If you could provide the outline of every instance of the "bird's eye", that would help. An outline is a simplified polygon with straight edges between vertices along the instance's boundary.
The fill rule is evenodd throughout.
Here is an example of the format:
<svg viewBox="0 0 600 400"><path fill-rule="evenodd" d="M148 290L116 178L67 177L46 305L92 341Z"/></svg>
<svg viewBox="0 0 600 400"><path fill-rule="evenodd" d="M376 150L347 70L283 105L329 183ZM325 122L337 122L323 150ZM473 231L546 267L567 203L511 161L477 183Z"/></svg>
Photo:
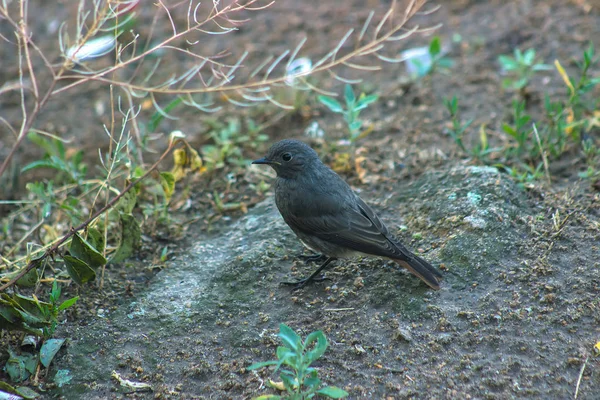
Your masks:
<svg viewBox="0 0 600 400"><path fill-rule="evenodd" d="M282 160L288 162L293 158L292 154L287 152L283 154L282 155Z"/></svg>

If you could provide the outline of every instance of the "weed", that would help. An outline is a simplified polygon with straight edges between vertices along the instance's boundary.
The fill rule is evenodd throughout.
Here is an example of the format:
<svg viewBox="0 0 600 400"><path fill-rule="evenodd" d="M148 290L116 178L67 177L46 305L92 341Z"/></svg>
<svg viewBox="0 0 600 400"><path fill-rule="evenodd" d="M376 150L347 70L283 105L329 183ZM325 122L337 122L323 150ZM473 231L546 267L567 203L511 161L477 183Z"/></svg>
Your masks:
<svg viewBox="0 0 600 400"><path fill-rule="evenodd" d="M322 331L316 331L309 334L305 341L290 328L284 324L280 324L279 337L285 345L277 348L277 360L255 363L246 369L253 370L274 365L276 371L285 366L290 369L282 369L280 375L283 385L271 384L276 387L287 392L286 396L267 395L259 397L259 399L282 399L297 400L310 399L318 395L336 399L347 397L348 393L342 389L332 386L320 388L321 382L317 375L317 370L310 365L323 355L327 348L328 342Z"/></svg>
<svg viewBox="0 0 600 400"><path fill-rule="evenodd" d="M449 112L452 124L452 128L448 129L448 132L454 141L459 147L462 151L468 154L469 152L466 148L463 141L464 134L466 130L471 124L473 122L473 118L469 120L464 123L462 123L459 117L458 100L456 96L453 96L450 100L446 98L444 100L444 104Z"/></svg>
<svg viewBox="0 0 600 400"><path fill-rule="evenodd" d="M372 131L373 127L369 127L363 131L362 129L364 121L359 118L361 111L367 108L369 104L373 103L378 100L378 94L366 95L362 92L357 98L351 86L346 83L344 92L345 108L335 99L331 97L323 95L318 96L318 100L328 108L331 112L342 114L346 123L348 131L350 135L350 142L354 142L359 139L367 136Z"/></svg>
<svg viewBox="0 0 600 400"><path fill-rule="evenodd" d="M515 179L518 183L522 184L531 183L540 179L544 177L543 162L540 162L535 168L527 164L521 164L518 166L509 167L499 164L498 167L507 171L511 177Z"/></svg>
<svg viewBox="0 0 600 400"><path fill-rule="evenodd" d="M552 70L552 66L546 64L540 63L536 59L536 53L535 49L528 49L523 53L518 49L514 49L514 56L506 55L502 55L497 58L502 68L510 76L502 80L503 89L509 89L523 92L536 72Z"/></svg>
<svg viewBox="0 0 600 400"><path fill-rule="evenodd" d="M472 119L462 123L459 116L458 100L456 96L453 96L452 99L444 99L444 103L450 115L452 127L446 130L454 141L457 146L464 152L477 159L481 160L485 160L490 154L502 150L499 148L490 148L489 146L488 137L485 125L480 125L479 136L479 142L468 148L464 143L463 139L466 131L473 121Z"/></svg>
<svg viewBox="0 0 600 400"><path fill-rule="evenodd" d="M76 151L73 155L67 155L63 142L57 138L50 139L33 132L28 135L29 140L46 151L43 158L29 164L22 168L21 173L38 168L50 168L59 172L54 179L56 183L76 183L81 186L87 172L87 166L83 161L83 150Z"/></svg>
<svg viewBox="0 0 600 400"><path fill-rule="evenodd" d="M444 71L450 69L453 65L453 61L445 56L442 47L440 36L434 36L427 47L427 53L422 57L415 57L408 60L408 62L414 65L414 70L413 75L419 78L432 74L437 71Z"/></svg>
<svg viewBox="0 0 600 400"><path fill-rule="evenodd" d="M246 119L246 134L242 134L242 125L240 119L231 118L224 124L215 120L208 120L207 122L212 128L208 135L212 140L213 144L206 145L202 146L202 151L204 158L205 165L207 170L212 171L223 168L226 164L230 164L240 166L244 165L248 162L242 155L242 150L244 146L256 147L260 143L262 143L268 140L268 136L260 133L261 129L252 119Z"/></svg>
<svg viewBox="0 0 600 400"><path fill-rule="evenodd" d="M583 178L591 179L594 181L600 179L600 148L594 144L593 139L582 140L582 152L584 156L586 163L587 167L585 171L579 173L579 176Z"/></svg>
<svg viewBox="0 0 600 400"><path fill-rule="evenodd" d="M516 156L519 157L525 154L528 149L527 145L529 140L532 135L533 130L529 123L531 121L531 117L525 113L525 102L515 100L512 107L513 113L513 126L506 123L503 124L502 129L505 133L515 140L517 146L514 151Z"/></svg>

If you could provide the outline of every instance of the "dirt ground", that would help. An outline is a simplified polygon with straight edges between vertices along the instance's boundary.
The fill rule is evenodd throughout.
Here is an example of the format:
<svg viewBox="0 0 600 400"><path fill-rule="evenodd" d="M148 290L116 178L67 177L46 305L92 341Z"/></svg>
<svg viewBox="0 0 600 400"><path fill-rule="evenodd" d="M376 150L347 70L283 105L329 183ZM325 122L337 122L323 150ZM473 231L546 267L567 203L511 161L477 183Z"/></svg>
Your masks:
<svg viewBox="0 0 600 400"><path fill-rule="evenodd" d="M240 345L259 349L238 359L222 343L235 343L230 325L263 326L271 334L282 321L306 334L320 328L330 339L353 345L336 349L335 342L320 366L323 380L349 390L352 398L485 399L528 398L572 398L581 373L580 399L600 399L599 361L592 353L592 346L600 340L600 249L600 211L598 193L587 181L579 181L576 174L584 168L578 150L574 149L553 165L553 185L532 184L515 207L525 208L511 245L508 269L502 273L500 260L493 266L494 275L488 276L482 263L464 285L455 280L438 294L417 286L401 287L420 299L413 306L396 301L390 291L399 288L396 281L389 283L375 261L367 263L362 276L355 265L336 267L333 273L341 290L320 283L293 294L277 285L274 275L257 287L290 302L287 321L268 320L277 303L257 312L242 304L239 318L219 317L208 335L216 341L196 343L200 351L180 354L190 365L185 381L194 381L192 388L177 383L176 368L135 372L140 360L124 359L121 366L128 379L154 381L159 374L167 377L153 394L128 394L140 398L250 398L262 394L258 379L244 371L247 361L265 361L274 357L275 340L267 334L263 340L239 338ZM494 146L507 143L500 124L506 120L514 94L502 91L497 56L534 47L539 57L550 65L557 58L570 70L591 39L600 49L600 3L596 1L454 1L443 2L440 11L418 19L428 25L444 24L437 32L448 45L454 65L448 73L438 73L412 84L405 83L403 65L386 65L382 71L363 76L362 90L379 92L381 98L363 114L376 125L373 134L359 143L370 179L361 182L352 172L345 176L367 201L383 210L387 220L399 216L405 225L428 232L422 243L408 232L401 235L410 247L426 251L444 247L453 232L450 222L434 226L436 209L412 184L432 171L436 173L471 164L444 131L450 124L442 99L457 95L464 120L474 118L469 140L478 137L477 127L485 123ZM116 310L129 303L150 287L159 268L151 268L163 246L169 245L171 261L185 254L196 243L213 239L231 228L244 215L240 210L222 214L215 211L212 193L226 192L225 201L243 201L251 207L265 198L250 187L268 178L235 166L217 173L190 179L192 206L172 210L173 221L182 222L181 228L146 229L143 248L131 268L108 268L105 287L68 288L82 297L76 309L70 311L62 332L71 336L93 324L99 309ZM304 50L309 54L324 54L334 45L323 37L340 38L348 28L357 28L371 9L385 10L389 2L301 2L285 0L254 16L239 32L206 44L217 49L225 44L233 53L251 49L249 62L290 48L302 36L309 37ZM101 87L55 100L41 118L43 129L75 136L74 147L103 136L101 123L90 126L89 121L106 120L107 114L97 116L98 103L106 102L107 94ZM289 137L301 138L310 121L317 120L330 142L345 138L339 116L332 114L310 99L304 111L279 118L280 110L236 110L269 125L265 132L273 141ZM529 89L528 111L535 117L542 115L544 94L555 95L567 92L558 74L553 71L535 78ZM180 128L196 146L206 143L204 116L184 110L179 121L164 121L160 128L167 132ZM449 271L456 267L459 248L436 252ZM570 217L560 235L554 235L552 217L555 211ZM46 3L40 12L58 17L64 13L63 5ZM7 101L2 104L9 121L18 118L18 103ZM463 306L452 315L441 303L463 298ZM402 44L403 48L427 45L429 38L415 37ZM269 142L243 154L248 160L261 156ZM19 161L40 155L37 150L26 146L19 154ZM187 358L212 349L217 353L205 355L208 365ZM285 269L310 271L300 263L284 260ZM3 132L0 155L4 157L11 143ZM127 395L112 390L93 395L121 398ZM219 305L223 313L236 314L235 305ZM553 375L536 374L537 362ZM557 340L567 346L561 353L551 345ZM309 311L325 305L340 312ZM508 361L503 358L505 348L514 358ZM228 173L235 177L235 184L226 183ZM535 308L535 316L528 315L527 307ZM96 149L89 148L90 159L96 156ZM332 161L331 155L321 153L325 161ZM16 186L23 188L30 175ZM368 283L353 280L357 274ZM462 41L451 42L458 33ZM597 142L600 133L591 131ZM410 375L416 370L420 381ZM482 348L490 349L487 359ZM469 353L469 345L479 349Z"/></svg>

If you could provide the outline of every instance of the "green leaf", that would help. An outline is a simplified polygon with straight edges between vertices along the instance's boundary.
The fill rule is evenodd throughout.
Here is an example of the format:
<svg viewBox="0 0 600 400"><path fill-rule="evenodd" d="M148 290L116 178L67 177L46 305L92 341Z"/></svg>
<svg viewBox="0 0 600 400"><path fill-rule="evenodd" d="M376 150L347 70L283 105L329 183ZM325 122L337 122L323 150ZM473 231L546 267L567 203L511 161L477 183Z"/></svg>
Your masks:
<svg viewBox="0 0 600 400"><path fill-rule="evenodd" d="M518 69L518 65L515 59L509 56L503 55L502 55L498 57L498 60L502 67L505 71L510 71Z"/></svg>
<svg viewBox="0 0 600 400"><path fill-rule="evenodd" d="M440 54L441 50L441 41L439 36L434 36L431 41L429 47L429 53L432 58L433 58L439 54Z"/></svg>
<svg viewBox="0 0 600 400"><path fill-rule="evenodd" d="M133 190L129 190L128 192L124 193L120 200L119 200L118 204L121 210L126 214L131 214L136 204L137 200L137 195L135 191Z"/></svg>
<svg viewBox="0 0 600 400"><path fill-rule="evenodd" d="M280 327L280 331L278 335L286 345L289 348L293 350L297 353L300 347L301 342L301 338L289 327L281 322Z"/></svg>
<svg viewBox="0 0 600 400"><path fill-rule="evenodd" d="M16 285L22 287L33 287L38 283L39 277L38 273L36 268L33 268L22 277L18 281L17 279ZM0 277L10 280L17 276L21 271L21 269L4 274L0 274Z"/></svg>
<svg viewBox="0 0 600 400"><path fill-rule="evenodd" d="M265 361L267 362L263 362L255 363L245 368L248 370L248 371L266 367L279 364L279 362L277 361Z"/></svg>
<svg viewBox="0 0 600 400"><path fill-rule="evenodd" d="M523 63L526 65L530 66L533 64L535 57L535 50L533 49L529 49L525 51L523 58Z"/></svg>
<svg viewBox="0 0 600 400"><path fill-rule="evenodd" d="M175 188L175 179L172 173L168 172L160 172L160 180L161 186L165 195L166 203L169 203Z"/></svg>
<svg viewBox="0 0 600 400"><path fill-rule="evenodd" d="M517 134L517 133L514 128L513 128L509 125L505 123L502 126L503 131L509 135L516 138Z"/></svg>
<svg viewBox="0 0 600 400"><path fill-rule="evenodd" d="M133 215L129 214L120 213L121 229L121 239L118 247L110 261L112 263L117 263L126 259L132 255L139 244L141 239L141 229L137 221Z"/></svg>
<svg viewBox="0 0 600 400"><path fill-rule="evenodd" d="M30 333L34 335L42 335L41 329L50 325L50 323L40 309L41 308L48 310L51 304L37 301L33 298L29 298L16 294L12 297L3 293L0 298L0 329L11 330L19 330Z"/></svg>
<svg viewBox="0 0 600 400"><path fill-rule="evenodd" d="M6 363L5 370L8 374L13 382L21 382L25 380L35 373L38 361L35 355L28 353L23 353L19 355L9 350L10 357Z"/></svg>
<svg viewBox="0 0 600 400"><path fill-rule="evenodd" d="M352 105L353 106L356 100L356 98L353 90L351 85L347 84L345 86L344 92L344 96L346 104L348 108L349 109L354 108L350 106Z"/></svg>
<svg viewBox="0 0 600 400"><path fill-rule="evenodd" d="M52 161L48 159L43 159L45 160L39 160L28 164L21 169L21 173L24 173L30 170L38 168L50 168L59 170L64 171L64 169L60 166L56 164Z"/></svg>
<svg viewBox="0 0 600 400"><path fill-rule="evenodd" d="M315 376L314 377L310 377L305 379L304 382L304 386L305 386L314 390L319 386L321 382L320 379Z"/></svg>
<svg viewBox="0 0 600 400"><path fill-rule="evenodd" d="M341 104L336 100L334 98L322 95L318 96L319 101L333 112L338 113L343 113L343 108Z"/></svg>
<svg viewBox="0 0 600 400"><path fill-rule="evenodd" d="M315 348L307 352L307 358L309 364L313 362L322 356L326 350L328 345L326 338L322 331L315 331L310 334L307 338L305 343L305 347L308 348L311 343L316 342Z"/></svg>
<svg viewBox="0 0 600 400"><path fill-rule="evenodd" d="M535 64L532 68L533 71L547 71L555 69L553 67L553 66L546 64Z"/></svg>
<svg viewBox="0 0 600 400"><path fill-rule="evenodd" d="M294 356L296 353L290 349L286 347L282 346L278 346L277 349L276 354L278 359L281 360Z"/></svg>
<svg viewBox="0 0 600 400"><path fill-rule="evenodd" d="M55 280L53 283L50 295L51 303L54 304L57 302L60 297L61 293L61 288L57 281Z"/></svg>
<svg viewBox="0 0 600 400"><path fill-rule="evenodd" d="M105 239L104 234L97 229L93 227L88 227L87 232L87 240L95 250L96 249L98 252L103 253L105 246Z"/></svg>
<svg viewBox="0 0 600 400"><path fill-rule="evenodd" d="M64 255L63 259L69 275L73 281L80 285L82 285L90 281L94 280L96 276L96 272L90 267L86 263L79 259L70 255Z"/></svg>
<svg viewBox="0 0 600 400"><path fill-rule="evenodd" d="M48 339L42 344L40 351L40 361L44 367L48 368L52 360L65 342L66 339Z"/></svg>
<svg viewBox="0 0 600 400"><path fill-rule="evenodd" d="M519 90L527 86L529 80L525 77L523 77L513 82L512 87L515 89Z"/></svg>
<svg viewBox="0 0 600 400"><path fill-rule="evenodd" d="M296 379L290 375L285 373L280 373L280 377L283 382L286 389L292 390L299 385Z"/></svg>
<svg viewBox="0 0 600 400"><path fill-rule="evenodd" d="M515 58L518 63L522 63L523 61L523 55L519 48L515 48L514 53Z"/></svg>
<svg viewBox="0 0 600 400"><path fill-rule="evenodd" d="M355 112L362 110L368 107L368 105L374 102L378 99L378 95L371 95L367 96L361 95L359 98L357 103L353 110Z"/></svg>
<svg viewBox="0 0 600 400"><path fill-rule="evenodd" d="M45 137L34 132L30 132L27 136L31 142L45 150L46 154L51 155L56 155L58 154L54 145L53 146L53 142Z"/></svg>
<svg viewBox="0 0 600 400"><path fill-rule="evenodd" d="M277 395L267 394L269 395L262 395L258 397L254 398L254 400L278 400L282 399L282 397Z"/></svg>
<svg viewBox="0 0 600 400"><path fill-rule="evenodd" d="M62 303L61 304L58 309L60 311L62 311L72 306L76 303L79 298L79 296L76 296L72 298L66 300Z"/></svg>
<svg viewBox="0 0 600 400"><path fill-rule="evenodd" d="M72 239L71 245L69 250L71 254L88 265L90 268L96 269L106 264L107 262L106 258L98 251L88 242L81 237L77 232Z"/></svg>
<svg viewBox="0 0 600 400"><path fill-rule="evenodd" d="M157 128L161 121L165 118L165 114L167 114L174 109L180 104L181 104L183 100L181 97L177 97L164 107L163 108L163 112L156 111L152 116L150 120L147 125L148 132L154 132Z"/></svg>
<svg viewBox="0 0 600 400"><path fill-rule="evenodd" d="M16 388L16 393L25 399L33 399L40 396L41 395L28 387L24 386L23 386Z"/></svg>
<svg viewBox="0 0 600 400"><path fill-rule="evenodd" d="M332 398L337 399L343 398L348 396L350 394L349 393L341 389L334 386L328 386L326 387L321 389L317 391L318 394Z"/></svg>
<svg viewBox="0 0 600 400"><path fill-rule="evenodd" d="M516 122L516 124L519 126L523 126L528 123L531 119L532 118L528 115L522 115Z"/></svg>
<svg viewBox="0 0 600 400"><path fill-rule="evenodd" d="M52 305L49 303L41 301L38 298L28 297L18 294L14 294L12 299L13 303L20 307L15 309L20 313L24 321L33 326L40 327L48 326L49 322L47 318L48 312Z"/></svg>

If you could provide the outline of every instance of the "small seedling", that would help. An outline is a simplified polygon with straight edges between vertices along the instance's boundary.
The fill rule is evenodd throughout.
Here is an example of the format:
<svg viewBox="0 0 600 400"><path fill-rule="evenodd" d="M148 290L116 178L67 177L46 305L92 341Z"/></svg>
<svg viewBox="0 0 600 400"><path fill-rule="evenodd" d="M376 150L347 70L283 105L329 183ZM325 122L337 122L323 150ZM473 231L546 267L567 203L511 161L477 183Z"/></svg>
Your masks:
<svg viewBox="0 0 600 400"><path fill-rule="evenodd" d="M531 117L524 112L525 102L513 101L513 121L514 125L510 125L506 123L503 123L502 130L517 142L516 155L519 156L523 155L526 151L528 141L531 136L533 131L529 123Z"/></svg>
<svg viewBox="0 0 600 400"><path fill-rule="evenodd" d="M77 183L79 186L83 186L83 181L87 172L87 166L83 161L83 150L79 150L72 155L68 155L66 150L62 141L56 138L47 138L36 133L30 133L28 137L30 141L45 150L45 154L43 159L32 162L21 169L21 173L38 168L50 168L59 171L55 178L55 182Z"/></svg>
<svg viewBox="0 0 600 400"><path fill-rule="evenodd" d="M600 179L600 148L594 144L593 139L589 139L582 141L582 152L584 156L586 161L587 167L586 171L578 173L580 177L590 179L594 181Z"/></svg>
<svg viewBox="0 0 600 400"><path fill-rule="evenodd" d="M451 99L444 99L444 104L449 112L452 124L452 127L447 130L450 135L456 144L462 151L477 159L482 160L486 159L489 154L503 150L500 148L490 148L489 145L487 132L484 124L480 125L479 136L479 142L470 148L467 148L463 141L464 133L474 120L470 119L463 124L459 117L458 101L456 95Z"/></svg>
<svg viewBox="0 0 600 400"><path fill-rule="evenodd" d="M280 324L280 331L278 335L285 345L277 348L277 360L257 363L251 365L246 369L253 370L274 365L276 371L281 368L280 377L282 384L273 384L271 385L287 392L286 396L271 395L261 396L257 399L278 399L301 400L313 398L317 395L335 399L347 397L348 393L342 389L332 386L320 388L321 382L317 375L317 370L310 365L324 354L328 345L327 339L322 331L316 331L309 334L305 341L290 328L284 324ZM281 366L290 367L285 369Z"/></svg>
<svg viewBox="0 0 600 400"><path fill-rule="evenodd" d="M468 120L464 124L460 122L458 107L458 101L456 96L453 96L450 100L446 98L444 100L444 104L449 112L452 123L452 128L448 129L448 132L454 141L464 153L469 153L466 148L463 142L463 137L466 130L470 125L473 121L473 119Z"/></svg>
<svg viewBox="0 0 600 400"><path fill-rule="evenodd" d="M519 183L522 184L531 183L537 180L542 179L544 175L543 164L541 161L535 168L523 163L520 167L507 167L503 165L497 165L497 167L504 168L509 174L512 177Z"/></svg>
<svg viewBox="0 0 600 400"><path fill-rule="evenodd" d="M209 135L212 140L213 144L206 145L202 146L202 151L207 170L211 171L223 168L226 164L239 165L243 165L248 162L242 155L242 151L243 147L256 147L257 143L268 141L268 136L260 133L261 127L255 124L253 120L249 119L246 122L246 133L242 133L242 121L236 118L228 119L226 124L216 121L211 120L207 121L212 127Z"/></svg>
<svg viewBox="0 0 600 400"><path fill-rule="evenodd" d="M528 49L523 53L518 49L514 49L514 56L506 55L502 55L497 58L502 68L509 76L502 81L502 84L505 89L517 90L522 92L527 86L535 73L541 71L551 70L553 66L537 62L535 49Z"/></svg>
<svg viewBox="0 0 600 400"><path fill-rule="evenodd" d="M366 95L362 92L358 98L355 95L351 85L347 84L344 91L344 97L346 105L346 109L335 99L331 97L323 95L319 96L318 100L332 111L332 112L342 114L347 125L350 136L350 141L354 142L359 139L365 137L372 131L373 127L371 126L364 130L362 130L364 122L363 120L359 119L360 112L378 99L378 94Z"/></svg>
<svg viewBox="0 0 600 400"><path fill-rule="evenodd" d="M423 52L420 57L413 57L406 61L413 65L412 66L411 70L413 70L413 77L421 78L427 75L430 75L437 71L447 70L453 66L453 61L445 56L442 47L440 36L434 36L429 44L427 48L427 53ZM424 50L426 48L419 48Z"/></svg>

